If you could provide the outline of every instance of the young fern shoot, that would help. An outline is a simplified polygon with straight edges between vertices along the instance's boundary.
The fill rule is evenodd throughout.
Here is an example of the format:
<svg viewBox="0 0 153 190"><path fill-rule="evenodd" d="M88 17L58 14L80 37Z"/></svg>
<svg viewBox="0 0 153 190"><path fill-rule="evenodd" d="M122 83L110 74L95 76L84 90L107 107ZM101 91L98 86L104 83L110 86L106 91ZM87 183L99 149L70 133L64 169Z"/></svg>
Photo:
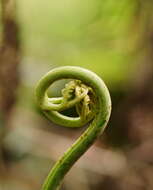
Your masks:
<svg viewBox="0 0 153 190"><path fill-rule="evenodd" d="M88 128L64 154L55 164L49 173L43 185L42 190L58 190L64 177L73 165L88 149L95 141L99 135L101 135L105 128L109 119L111 111L111 101L108 89L100 77L99 77L94 73L86 69L80 67L72 66L66 66L62 67L59 67L52 70L42 77L38 83L36 89L36 99L38 104L46 116L53 122L59 125L67 127L79 127L83 126L88 123L90 123ZM54 98L48 97L47 91L50 86L56 81L62 79L72 79L65 87L62 91L62 97ZM71 108L72 107L76 107L76 112L78 113L78 117L71 117L63 115L61 111Z"/></svg>

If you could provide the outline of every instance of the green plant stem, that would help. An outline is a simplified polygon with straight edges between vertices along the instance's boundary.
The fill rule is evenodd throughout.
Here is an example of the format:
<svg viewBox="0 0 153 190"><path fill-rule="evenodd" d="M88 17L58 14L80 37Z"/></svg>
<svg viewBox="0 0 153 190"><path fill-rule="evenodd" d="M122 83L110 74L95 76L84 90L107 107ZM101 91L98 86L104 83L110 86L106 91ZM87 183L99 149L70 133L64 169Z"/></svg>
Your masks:
<svg viewBox="0 0 153 190"><path fill-rule="evenodd" d="M66 174L77 160L86 152L88 148L92 145L99 135L101 135L109 119L111 111L111 101L108 89L102 80L94 73L86 69L80 67L68 66L63 67L59 67L52 70L45 75L38 83L36 89L36 96L37 102L42 109L46 116L51 120L57 124L62 125L68 127L78 127L82 126L91 121L90 125L87 129L77 140L64 154L55 164L51 170L43 186L42 190L57 190L60 186L63 179ZM96 108L94 111L94 119L93 115L88 117L88 119L84 120L80 117L71 117L65 116L58 112L57 106L54 110L54 105L60 106L62 98L48 98L47 94L46 92L50 85L56 81L62 79L75 79L79 80L84 84L92 88L94 92L96 101ZM47 109L44 105L47 105L49 101L54 104L52 110L48 105ZM75 106L76 102L75 103L70 106Z"/></svg>

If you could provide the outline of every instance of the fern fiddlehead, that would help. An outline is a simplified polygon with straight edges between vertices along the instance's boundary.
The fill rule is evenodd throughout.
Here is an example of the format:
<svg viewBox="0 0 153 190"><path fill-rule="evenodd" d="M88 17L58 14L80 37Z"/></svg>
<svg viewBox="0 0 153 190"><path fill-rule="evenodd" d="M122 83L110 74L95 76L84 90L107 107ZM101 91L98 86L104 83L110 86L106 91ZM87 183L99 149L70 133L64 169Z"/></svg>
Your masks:
<svg viewBox="0 0 153 190"><path fill-rule="evenodd" d="M70 66L65 66L63 67L59 67L54 69L49 72L43 77L39 81L36 88L36 98L37 102L44 113L48 118L57 124L67 127L80 127L90 122L89 126L86 130L68 150L64 154L54 165L45 181L42 190L55 190L59 189L61 182L66 174L73 165L81 156L94 142L97 138L103 131L109 119L111 111L111 101L110 97L109 92L103 81L94 73L86 69L80 67ZM62 91L62 97L54 98L48 98L47 91L51 84L60 79L72 79L65 87ZM78 117L69 117L62 114L61 111L68 109L75 106L76 108L76 112L78 113Z"/></svg>

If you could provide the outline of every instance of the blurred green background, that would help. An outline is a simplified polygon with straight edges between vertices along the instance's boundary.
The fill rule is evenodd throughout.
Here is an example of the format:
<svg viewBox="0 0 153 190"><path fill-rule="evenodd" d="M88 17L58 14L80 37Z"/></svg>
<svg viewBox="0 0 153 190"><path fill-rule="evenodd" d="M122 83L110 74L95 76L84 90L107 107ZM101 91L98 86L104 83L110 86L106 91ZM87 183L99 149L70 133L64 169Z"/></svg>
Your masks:
<svg viewBox="0 0 153 190"><path fill-rule="evenodd" d="M59 1L44 1L34 0L28 2L23 0L17 2L17 8L18 18L21 30L21 37L23 48L23 53L25 57L25 61L28 65L30 59L36 60L37 64L44 62L44 64L52 66L65 65L78 65L92 70L103 76L110 84L117 84L126 79L128 74L127 68L130 70L134 68L133 57L131 59L131 54L135 45L135 41L138 36L138 31L132 31L135 20L135 12L137 8L137 1L124 0L121 2L117 2L110 0L104 2L100 1L88 0L83 1L77 0L69 1L71 0Z"/></svg>
<svg viewBox="0 0 153 190"><path fill-rule="evenodd" d="M124 0L120 1L108 0L104 1L98 0L65 0L61 1L37 0L0 0L0 7L0 124L0 190L32 190L41 189L41 186L49 170L58 158L82 132L85 129L74 130L57 126L46 119L37 106L34 99L34 92L35 86L40 77L53 68L58 66L69 65L80 66L91 70L98 74L106 83L110 91L113 104L113 110L111 119L105 133L87 153L81 159L70 172L65 179L62 188L64 190L99 190L103 189L108 190L153 190L153 170L152 166L153 156L152 152L153 144L152 140L153 134L153 100L153 66L152 62L153 40L153 2L150 0L143 1L139 0ZM52 87L52 95L57 95L64 82L62 82Z"/></svg>

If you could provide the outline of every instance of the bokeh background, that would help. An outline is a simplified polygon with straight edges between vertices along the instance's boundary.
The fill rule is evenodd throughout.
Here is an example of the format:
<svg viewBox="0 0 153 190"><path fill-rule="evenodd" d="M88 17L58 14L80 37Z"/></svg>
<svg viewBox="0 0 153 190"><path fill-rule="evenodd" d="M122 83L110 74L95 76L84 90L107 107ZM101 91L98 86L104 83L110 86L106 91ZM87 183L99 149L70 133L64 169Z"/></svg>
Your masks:
<svg viewBox="0 0 153 190"><path fill-rule="evenodd" d="M47 120L36 105L34 98L34 91L36 83L44 74L54 67L66 65L76 65L89 69L93 71L103 78L109 89L111 94L113 105L113 110L110 122L103 136L97 140L95 144L74 166L64 180L62 190L99 190L103 189L108 190L153 190L153 2L150 0L124 0L120 1L110 0L103 1L99 0L64 0L60 1L40 0L1 0L0 3L0 190L36 190L40 189L43 182L50 169L58 158L82 132L85 129L69 129L58 126ZM62 82L52 87L52 95L57 95L64 82Z"/></svg>

